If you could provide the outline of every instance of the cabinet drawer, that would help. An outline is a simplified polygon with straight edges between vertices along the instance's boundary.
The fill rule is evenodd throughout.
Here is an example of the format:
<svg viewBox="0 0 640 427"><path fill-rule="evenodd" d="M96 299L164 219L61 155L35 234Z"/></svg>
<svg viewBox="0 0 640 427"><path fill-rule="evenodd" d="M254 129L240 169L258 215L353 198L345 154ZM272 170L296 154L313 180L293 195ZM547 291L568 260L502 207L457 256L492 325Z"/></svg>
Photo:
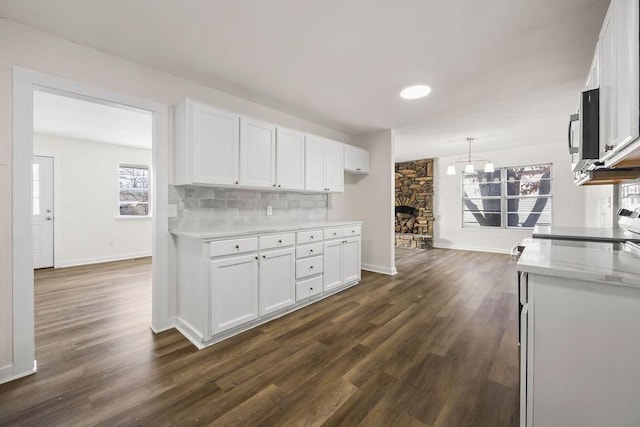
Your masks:
<svg viewBox="0 0 640 427"><path fill-rule="evenodd" d="M259 237L259 245L260 249L267 249L281 247L291 246L295 244L295 235L292 233L288 234L275 235L263 236Z"/></svg>
<svg viewBox="0 0 640 427"><path fill-rule="evenodd" d="M343 229L344 233L344 237L355 236L359 236L361 233L361 227L359 226L353 226L349 227L346 227Z"/></svg>
<svg viewBox="0 0 640 427"><path fill-rule="evenodd" d="M324 229L324 239L330 239L343 237L344 233L343 228L332 228L328 229Z"/></svg>
<svg viewBox="0 0 640 427"><path fill-rule="evenodd" d="M209 256L212 257L221 256L254 251L257 251L258 247L258 237L252 237L250 238L232 239L228 240L214 241L209 243Z"/></svg>
<svg viewBox="0 0 640 427"><path fill-rule="evenodd" d="M296 279L298 279L309 276L324 272L323 271L323 256L316 256L311 258L301 259L296 261Z"/></svg>
<svg viewBox="0 0 640 427"><path fill-rule="evenodd" d="M322 230L313 230L309 231L302 231L297 233L297 244L304 243L309 243L313 242L322 241L323 237Z"/></svg>
<svg viewBox="0 0 640 427"><path fill-rule="evenodd" d="M324 244L321 242L314 244L309 244L296 247L296 258L304 258L310 256L319 255L323 253Z"/></svg>
<svg viewBox="0 0 640 427"><path fill-rule="evenodd" d="M318 276L310 279L301 280L296 283L296 301L299 301L321 293L323 284L322 276Z"/></svg>

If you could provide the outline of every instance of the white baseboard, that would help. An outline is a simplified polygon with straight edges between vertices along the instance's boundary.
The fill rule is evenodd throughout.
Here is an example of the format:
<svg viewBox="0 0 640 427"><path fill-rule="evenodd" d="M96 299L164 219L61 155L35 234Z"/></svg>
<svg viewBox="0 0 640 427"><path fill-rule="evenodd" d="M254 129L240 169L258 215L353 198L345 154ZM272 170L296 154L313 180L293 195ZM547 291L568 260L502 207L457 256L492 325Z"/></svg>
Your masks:
<svg viewBox="0 0 640 427"><path fill-rule="evenodd" d="M150 325L149 327L154 334L156 334L167 331L173 329L175 329L176 325L176 318L171 316L168 320L168 324L165 325L161 327L154 327L154 325Z"/></svg>
<svg viewBox="0 0 640 427"><path fill-rule="evenodd" d="M56 264L54 268L60 268L93 264L125 260L138 258L149 257L152 255L152 251L146 251L142 252L130 253L114 255L90 258L77 259L73 260L62 261Z"/></svg>
<svg viewBox="0 0 640 427"><path fill-rule="evenodd" d="M397 274L397 270L395 266L391 268L374 265L368 264L361 264L361 269L368 271L389 275L395 275Z"/></svg>
<svg viewBox="0 0 640 427"><path fill-rule="evenodd" d="M7 365L0 368L0 384L2 384L22 378L36 373L37 371L37 361L34 360L33 368L25 372L17 373L17 375L14 371L14 365Z"/></svg>
<svg viewBox="0 0 640 427"><path fill-rule="evenodd" d="M461 245L451 245L438 243L434 242L434 248L447 249L482 252L495 253L506 254L510 254L510 247L509 249L493 247L476 247Z"/></svg>

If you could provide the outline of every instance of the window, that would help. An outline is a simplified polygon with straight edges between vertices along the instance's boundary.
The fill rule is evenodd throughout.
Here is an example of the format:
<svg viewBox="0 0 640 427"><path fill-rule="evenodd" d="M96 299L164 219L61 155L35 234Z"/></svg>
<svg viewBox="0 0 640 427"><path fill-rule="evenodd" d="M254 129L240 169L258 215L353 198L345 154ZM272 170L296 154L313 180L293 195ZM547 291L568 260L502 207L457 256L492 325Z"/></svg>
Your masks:
<svg viewBox="0 0 640 427"><path fill-rule="evenodd" d="M463 173L463 203L462 222L464 228L490 227L501 228L532 228L536 225L550 225L552 214L552 165L548 164L538 165L501 168L489 173L480 171L472 174Z"/></svg>
<svg viewBox="0 0 640 427"><path fill-rule="evenodd" d="M119 183L119 193L118 197L119 203L119 216L126 216L137 217L150 215L150 206L149 202L150 198L149 188L150 181L149 170L149 166L131 165L125 165L121 164L118 171Z"/></svg>

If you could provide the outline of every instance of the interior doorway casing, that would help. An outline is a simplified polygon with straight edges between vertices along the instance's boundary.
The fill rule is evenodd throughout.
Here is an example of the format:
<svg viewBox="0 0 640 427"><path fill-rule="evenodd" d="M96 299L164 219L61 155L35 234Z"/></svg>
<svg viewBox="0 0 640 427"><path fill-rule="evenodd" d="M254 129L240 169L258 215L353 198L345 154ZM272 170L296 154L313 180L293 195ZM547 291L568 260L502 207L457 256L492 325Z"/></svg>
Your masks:
<svg viewBox="0 0 640 427"><path fill-rule="evenodd" d="M13 82L12 123L13 127L12 146L13 157L12 168L12 225L13 363L9 372L3 371L0 377L0 383L36 372L35 350L33 266L31 216L31 166L33 151L33 90L43 90L102 103L129 107L134 109L150 111L153 115L152 174L152 229L152 329L156 332L173 327L170 316L171 299L169 294L168 263L169 238L167 209L168 195L168 109L166 105L49 75L14 67L12 71Z"/></svg>

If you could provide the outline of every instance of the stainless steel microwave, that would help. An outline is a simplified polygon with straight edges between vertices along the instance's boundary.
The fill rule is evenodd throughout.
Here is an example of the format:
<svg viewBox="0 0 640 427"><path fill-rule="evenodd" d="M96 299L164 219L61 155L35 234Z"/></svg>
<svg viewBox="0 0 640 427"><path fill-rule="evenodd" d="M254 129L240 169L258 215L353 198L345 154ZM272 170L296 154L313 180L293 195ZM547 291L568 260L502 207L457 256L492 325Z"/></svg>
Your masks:
<svg viewBox="0 0 640 427"><path fill-rule="evenodd" d="M569 151L572 157L572 171L577 172L582 170L599 159L599 89L593 89L581 93L578 113L570 116L568 137Z"/></svg>

